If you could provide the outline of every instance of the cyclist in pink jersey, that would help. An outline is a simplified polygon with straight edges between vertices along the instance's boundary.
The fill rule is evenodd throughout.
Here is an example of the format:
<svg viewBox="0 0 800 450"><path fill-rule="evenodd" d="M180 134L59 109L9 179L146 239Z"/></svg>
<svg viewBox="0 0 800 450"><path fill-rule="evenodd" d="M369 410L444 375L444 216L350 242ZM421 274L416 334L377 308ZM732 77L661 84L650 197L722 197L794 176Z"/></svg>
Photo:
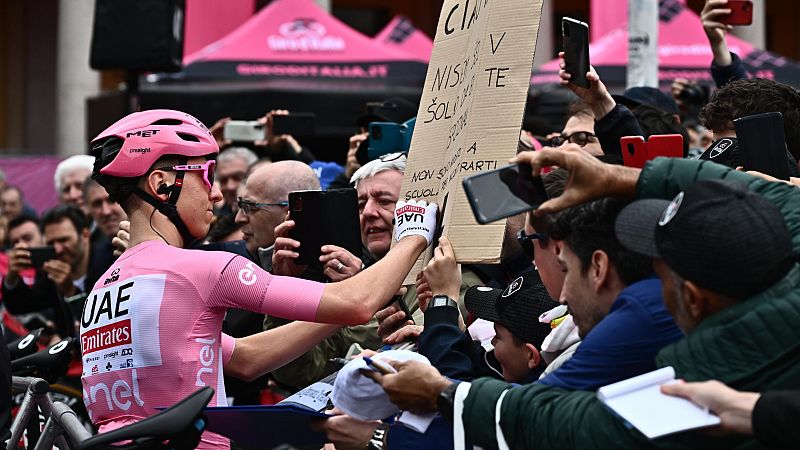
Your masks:
<svg viewBox="0 0 800 450"><path fill-rule="evenodd" d="M202 123L188 114L169 110L154 110L130 114L110 127L91 142L96 160L92 177L107 189L111 200L119 202L130 218L130 241L127 249L98 281L85 304L81 319L84 400L94 423L104 430L120 427L155 413L157 407L171 405L203 385L216 388L212 405L226 405L222 370L248 379L286 363L335 331L330 325L296 323L237 341L221 334L221 323L227 308L234 307L296 320L346 325L366 323L391 298L422 251L431 243L436 220L436 204L398 202L396 234L399 242L385 258L357 276L338 283L323 284L299 279L273 276L245 258L228 253L187 250L182 248L206 235L213 215L212 207L222 196L213 179L217 143ZM227 438L206 432L199 448L227 448Z"/></svg>

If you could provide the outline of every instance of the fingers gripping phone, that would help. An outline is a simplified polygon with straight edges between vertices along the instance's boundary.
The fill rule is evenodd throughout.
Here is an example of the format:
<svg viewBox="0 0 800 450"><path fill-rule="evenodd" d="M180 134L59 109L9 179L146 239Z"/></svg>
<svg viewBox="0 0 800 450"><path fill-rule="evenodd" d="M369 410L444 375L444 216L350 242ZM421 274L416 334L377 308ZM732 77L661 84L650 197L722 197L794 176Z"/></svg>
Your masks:
<svg viewBox="0 0 800 450"><path fill-rule="evenodd" d="M477 223L486 224L524 212L534 209L549 199L541 178L532 176L531 166L519 164L513 164L501 168L464 178L462 183Z"/></svg>
<svg viewBox="0 0 800 450"><path fill-rule="evenodd" d="M53 246L46 246L42 247L32 247L27 249L30 252L31 266L37 269L40 269L46 261L56 259L56 255L55 250Z"/></svg>
<svg viewBox="0 0 800 450"><path fill-rule="evenodd" d="M772 112L748 116L733 120L745 170L754 170L784 180L789 180L790 177L784 131L784 124L781 112Z"/></svg>
<svg viewBox="0 0 800 450"><path fill-rule="evenodd" d="M720 17L718 22L729 25L740 26L752 25L753 16L753 4L751 0L728 0L727 4L722 6L722 8L726 8L731 10L730 14Z"/></svg>
<svg viewBox="0 0 800 450"><path fill-rule="evenodd" d="M225 124L223 133L224 139L236 142L254 142L266 139L266 130L265 126L257 121L247 121L231 120Z"/></svg>
<svg viewBox="0 0 800 450"><path fill-rule="evenodd" d="M589 82L585 76L590 69L589 54L589 33L587 24L565 16L562 20L562 28L563 48L565 64L565 71L571 75L570 82L578 86L585 88L589 88Z"/></svg>

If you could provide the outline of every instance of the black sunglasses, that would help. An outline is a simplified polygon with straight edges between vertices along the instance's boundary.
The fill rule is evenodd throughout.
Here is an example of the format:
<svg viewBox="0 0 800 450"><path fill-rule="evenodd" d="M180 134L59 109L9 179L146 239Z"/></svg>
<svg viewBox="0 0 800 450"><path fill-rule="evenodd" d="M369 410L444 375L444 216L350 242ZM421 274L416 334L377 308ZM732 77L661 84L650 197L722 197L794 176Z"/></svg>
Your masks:
<svg viewBox="0 0 800 450"><path fill-rule="evenodd" d="M576 144L582 147L589 143L591 139L596 137L595 134L589 132L583 131L580 131L567 135L556 136L551 139L550 144L553 147L559 147L567 141L571 143Z"/></svg>
<svg viewBox="0 0 800 450"><path fill-rule="evenodd" d="M532 261L534 257L534 253L533 240L540 240L542 247L546 246L549 240L549 236L544 233L540 233L526 234L524 230L520 230L517 234L517 239L519 244L522 248L527 257Z"/></svg>

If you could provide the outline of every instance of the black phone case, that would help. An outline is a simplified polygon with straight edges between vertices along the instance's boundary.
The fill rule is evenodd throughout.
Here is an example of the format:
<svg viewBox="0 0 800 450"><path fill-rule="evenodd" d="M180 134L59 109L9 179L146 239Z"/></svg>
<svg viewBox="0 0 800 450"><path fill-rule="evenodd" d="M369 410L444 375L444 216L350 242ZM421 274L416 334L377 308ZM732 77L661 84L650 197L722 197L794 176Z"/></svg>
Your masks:
<svg viewBox="0 0 800 450"><path fill-rule="evenodd" d="M297 136L309 136L314 134L315 122L315 115L311 113L294 113L296 114L282 115L277 115L273 116L273 130L274 134L279 135L287 134Z"/></svg>
<svg viewBox="0 0 800 450"><path fill-rule="evenodd" d="M357 193L354 189L336 189L325 191L302 191L290 193L288 198L290 207L291 219L295 221L295 226L290 233L290 237L300 242L301 246L298 250L299 256L295 261L300 264L308 264L319 263L320 249L323 245L334 245L344 248L357 257L361 257L361 243Z"/></svg>
<svg viewBox="0 0 800 450"><path fill-rule="evenodd" d="M518 169L518 175L512 180L503 179L502 172L509 169L512 165L463 178L462 183L476 221L481 224L487 224L531 210L546 200L546 192L541 177L532 177L530 166L520 165ZM515 192L518 199L528 204L514 205L496 214L491 214L484 209L484 205L496 210L498 199L487 196L476 186L481 177L492 177L497 172L501 172L500 181L506 184L511 190ZM536 192L544 193L544 198L538 198Z"/></svg>
<svg viewBox="0 0 800 450"><path fill-rule="evenodd" d="M565 62L565 70L571 75L570 82L578 86L585 88L589 88L589 83L585 75L589 70L589 44L588 27L577 23L562 19L562 27L563 47Z"/></svg>
<svg viewBox="0 0 800 450"><path fill-rule="evenodd" d="M37 268L42 267L43 263L49 260L56 258L55 249L50 246L46 247L33 247L28 249L31 255L31 259L32 267Z"/></svg>
<svg viewBox="0 0 800 450"><path fill-rule="evenodd" d="M784 180L789 180L790 175L789 171L782 114L779 111L748 116L734 120L734 124L745 170L754 170Z"/></svg>

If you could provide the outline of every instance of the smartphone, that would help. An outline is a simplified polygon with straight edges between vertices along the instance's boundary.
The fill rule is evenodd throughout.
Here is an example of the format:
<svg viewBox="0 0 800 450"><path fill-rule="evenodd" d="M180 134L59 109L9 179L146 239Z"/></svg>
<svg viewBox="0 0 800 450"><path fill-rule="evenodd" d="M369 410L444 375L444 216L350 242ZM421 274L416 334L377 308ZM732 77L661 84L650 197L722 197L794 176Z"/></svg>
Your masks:
<svg viewBox="0 0 800 450"><path fill-rule="evenodd" d="M55 250L53 246L45 246L43 247L32 247L28 248L29 253L30 251L31 266L39 270L46 261L56 259L56 255Z"/></svg>
<svg viewBox="0 0 800 450"><path fill-rule="evenodd" d="M548 199L541 177L532 177L530 165L513 164L501 168L464 178L462 183L474 215L478 223L486 224L536 208Z"/></svg>
<svg viewBox="0 0 800 450"><path fill-rule="evenodd" d="M275 135L282 135L284 134L298 136L310 136L314 134L316 116L312 113L291 113L287 115L275 115L272 117L273 121L273 131Z"/></svg>
<svg viewBox="0 0 800 450"><path fill-rule="evenodd" d="M754 170L784 180L789 180L789 172L782 114L778 112L770 112L738 118L733 121L745 171L746 170Z"/></svg>
<svg viewBox="0 0 800 450"><path fill-rule="evenodd" d="M670 134L668 135L651 135L647 141L641 136L628 136L620 138L620 143L624 165L628 167L642 168L647 161L660 157L672 157L683 158L683 137L678 134Z"/></svg>
<svg viewBox="0 0 800 450"><path fill-rule="evenodd" d="M265 126L257 121L247 121L231 120L225 124L223 133L224 139L236 142L251 142L266 140L266 130Z"/></svg>
<svg viewBox="0 0 800 450"><path fill-rule="evenodd" d="M319 263L322 245L335 245L345 249L355 256L360 257L362 249L358 209L357 192L353 189L336 189L325 191L298 191L290 193L288 197L291 219L295 222L295 226L290 232L290 237L300 242L300 246L297 250L299 257L295 260L299 264L310 264Z"/></svg>
<svg viewBox="0 0 800 450"><path fill-rule="evenodd" d="M562 17L562 30L563 48L565 63L565 71L571 75L570 82L578 86L585 88L589 88L589 83L586 77L587 72L590 70L589 49L589 31L586 23L567 17Z"/></svg>
<svg viewBox="0 0 800 450"><path fill-rule="evenodd" d="M744 26L752 24L753 16L753 4L751 0L728 0L728 3L722 7L731 9L731 13L719 18L719 22L725 24L737 26Z"/></svg>

